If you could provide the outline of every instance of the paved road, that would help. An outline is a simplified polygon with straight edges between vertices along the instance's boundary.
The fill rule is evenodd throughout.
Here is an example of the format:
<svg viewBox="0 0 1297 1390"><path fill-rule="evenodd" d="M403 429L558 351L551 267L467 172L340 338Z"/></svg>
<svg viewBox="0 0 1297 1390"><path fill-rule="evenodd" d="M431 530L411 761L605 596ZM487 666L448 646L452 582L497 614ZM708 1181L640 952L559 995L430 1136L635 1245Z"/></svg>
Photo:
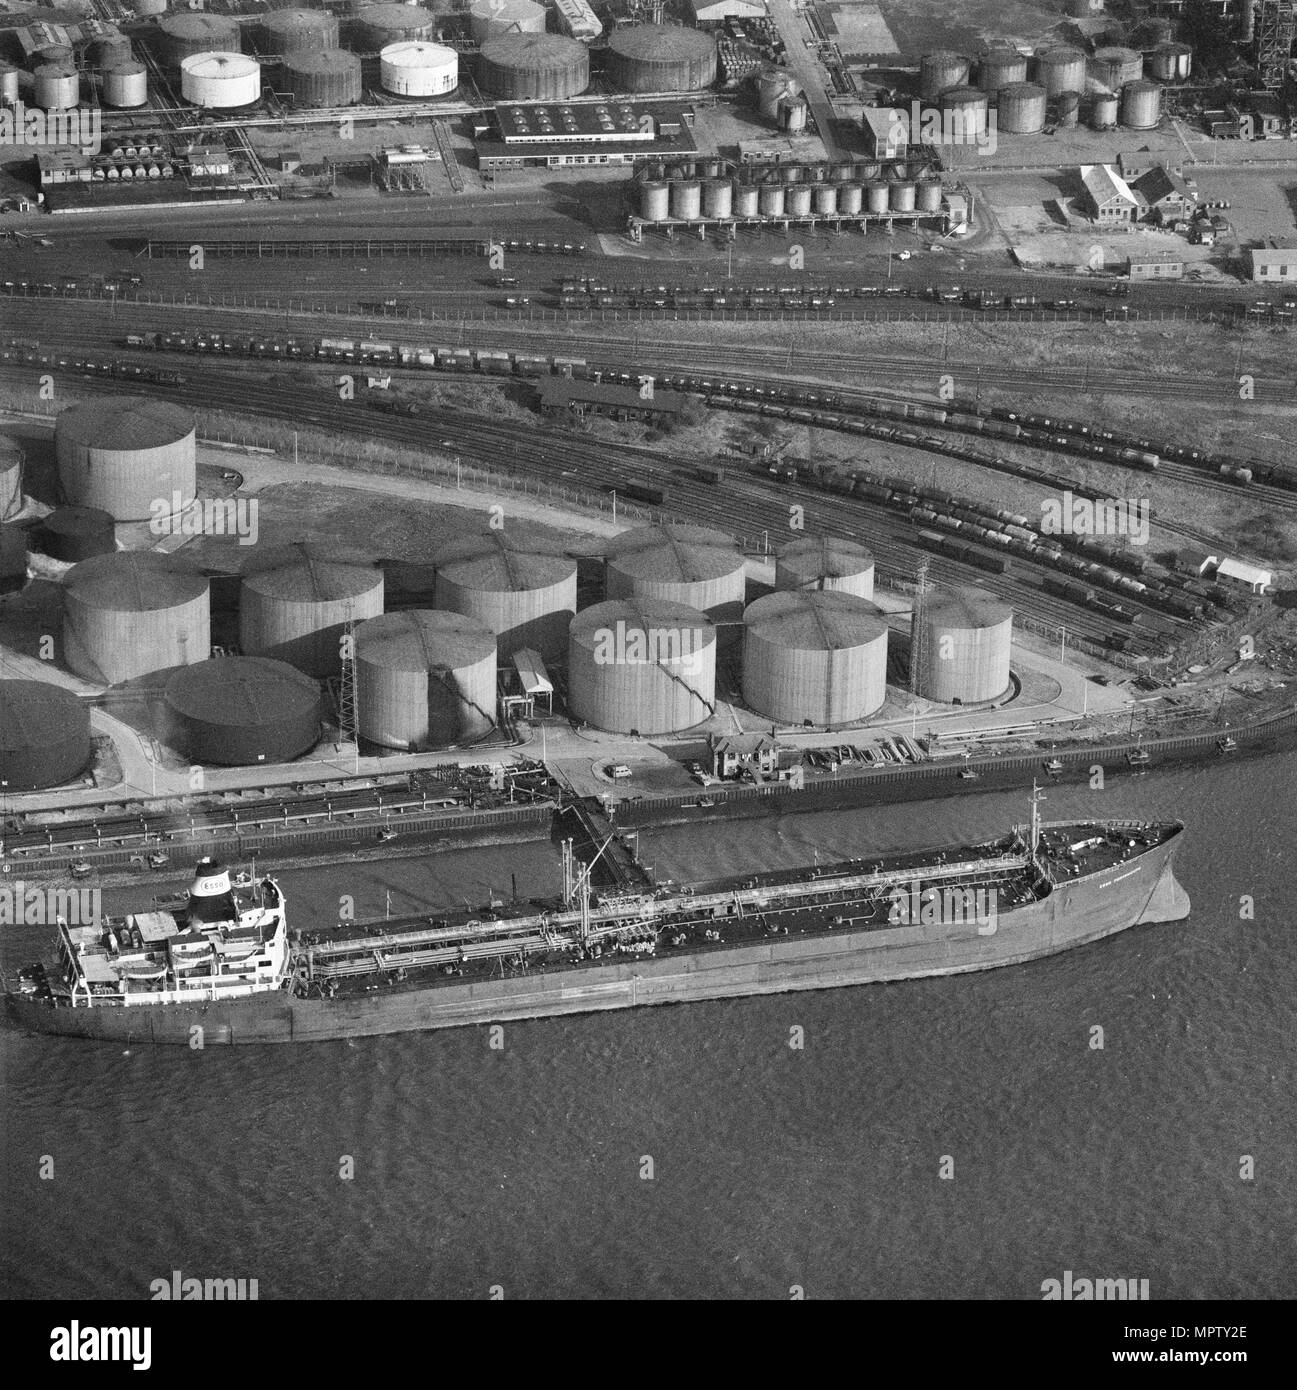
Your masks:
<svg viewBox="0 0 1297 1390"><path fill-rule="evenodd" d="M821 72L813 53L804 46L808 31L789 0L769 0L768 11L778 28L787 50L787 62L800 82L806 95L829 160L836 159L840 153L834 137L833 110L821 78Z"/></svg>

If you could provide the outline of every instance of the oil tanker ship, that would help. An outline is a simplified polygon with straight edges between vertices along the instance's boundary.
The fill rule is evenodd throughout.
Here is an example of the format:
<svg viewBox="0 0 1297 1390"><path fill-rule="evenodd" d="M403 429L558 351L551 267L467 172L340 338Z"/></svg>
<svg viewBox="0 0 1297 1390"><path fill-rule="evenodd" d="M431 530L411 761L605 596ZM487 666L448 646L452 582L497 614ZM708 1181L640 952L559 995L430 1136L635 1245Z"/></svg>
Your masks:
<svg viewBox="0 0 1297 1390"><path fill-rule="evenodd" d="M585 864L563 843L563 896L437 916L292 928L279 884L203 860L183 905L82 924L59 921L55 958L24 969L5 989L9 1017L32 1031L118 1041L207 1045L321 1040L933 976L1013 965L1095 941L1138 924L1182 920L1191 906L1173 871L1183 824L1121 821L1042 823L1034 794L1030 822L993 841L694 884L605 893L591 887L596 856Z"/></svg>

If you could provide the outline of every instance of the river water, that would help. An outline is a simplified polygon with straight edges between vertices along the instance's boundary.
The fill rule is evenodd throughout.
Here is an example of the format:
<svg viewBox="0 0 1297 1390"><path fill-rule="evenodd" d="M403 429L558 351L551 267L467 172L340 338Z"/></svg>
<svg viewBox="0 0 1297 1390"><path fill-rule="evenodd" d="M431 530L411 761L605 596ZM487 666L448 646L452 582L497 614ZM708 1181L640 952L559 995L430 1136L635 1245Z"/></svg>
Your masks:
<svg viewBox="0 0 1297 1390"><path fill-rule="evenodd" d="M155 1277L257 1278L260 1298L347 1297L507 1297L785 1297L797 1285L810 1297L1039 1297L1042 1280L1064 1274L1149 1279L1151 1297L1291 1297L1297 1273L1297 954L1294 950L1297 755L1113 780L1106 791L1052 788L1045 815L1179 817L1189 824L1177 871L1195 907L1186 923L1146 927L1031 965L977 975L507 1025L502 1050L491 1050L485 1028L299 1046L190 1050L115 1046L0 1032L4 1133L0 1291L10 1297L145 1297ZM643 832L643 856L676 880L990 836L1026 816L1025 797L1009 792L849 811ZM362 916L401 911L509 891L554 892L557 855L540 844L442 854L417 866L344 866L283 874L295 926L351 893ZM43 932L24 927L2 942L6 967L37 952ZM1254 899L1254 919L1240 919L1241 896Z"/></svg>

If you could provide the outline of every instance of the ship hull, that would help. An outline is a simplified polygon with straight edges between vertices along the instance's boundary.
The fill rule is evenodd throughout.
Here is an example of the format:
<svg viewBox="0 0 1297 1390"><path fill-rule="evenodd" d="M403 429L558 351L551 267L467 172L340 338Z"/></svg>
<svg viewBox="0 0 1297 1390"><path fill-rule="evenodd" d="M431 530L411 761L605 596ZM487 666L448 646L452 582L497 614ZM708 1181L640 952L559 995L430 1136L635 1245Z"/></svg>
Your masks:
<svg viewBox="0 0 1297 1390"><path fill-rule="evenodd" d="M1181 920L1189 914L1189 899L1173 873L1180 831L1135 859L1057 885L1047 897L1001 914L994 931L983 935L974 923L842 931L701 951L680 951L614 965L591 965L500 979L371 992L327 1000L294 998L285 993L206 1005L58 1008L31 996L7 995L10 1018L33 1031L124 1042L155 1042L194 1046L326 1040L565 1015L666 1003L682 1003L940 976L1019 964L1091 943L1136 925Z"/></svg>

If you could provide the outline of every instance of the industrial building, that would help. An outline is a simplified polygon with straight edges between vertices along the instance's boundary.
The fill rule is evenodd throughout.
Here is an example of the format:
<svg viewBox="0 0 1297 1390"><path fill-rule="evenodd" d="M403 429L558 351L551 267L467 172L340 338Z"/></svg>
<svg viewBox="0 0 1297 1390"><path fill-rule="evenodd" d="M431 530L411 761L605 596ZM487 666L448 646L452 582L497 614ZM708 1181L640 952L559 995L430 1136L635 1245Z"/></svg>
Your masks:
<svg viewBox="0 0 1297 1390"><path fill-rule="evenodd" d="M1128 257L1127 266L1128 278L1135 281L1158 280L1177 280L1183 278L1186 266L1183 258L1168 254L1139 254Z"/></svg>
<svg viewBox="0 0 1297 1390"><path fill-rule="evenodd" d="M311 750L318 741L322 716L321 694L317 683L288 664L261 657L223 657L203 661L173 675L166 685L166 709L171 722L167 740L194 764L237 766L285 763Z"/></svg>
<svg viewBox="0 0 1297 1390"><path fill-rule="evenodd" d="M495 635L483 623L458 613L423 610L409 610L377 616L357 626L355 633L356 704L360 735L364 740L386 747L414 751L475 741L490 731L495 722L497 646Z"/></svg>
<svg viewBox="0 0 1297 1390"><path fill-rule="evenodd" d="M55 439L59 479L66 500L72 504L102 509L119 521L147 520L156 515L160 502L168 511L190 505L196 493L196 441L194 416L180 406L138 397L99 398L64 409L55 420Z"/></svg>
<svg viewBox="0 0 1297 1390"><path fill-rule="evenodd" d="M530 539L515 525L507 533L489 529L448 544L436 553L436 608L456 612L475 619L496 634L499 659L507 660L523 649L532 649L547 661L559 659L566 653L568 629L577 608L577 561L558 552L551 541Z"/></svg>
<svg viewBox="0 0 1297 1390"><path fill-rule="evenodd" d="M634 93L671 93L703 90L715 83L717 71L717 44L712 36L701 31L676 25L639 25L615 30L610 37L608 47L607 75L610 83L621 90Z"/></svg>
<svg viewBox="0 0 1297 1390"><path fill-rule="evenodd" d="M687 394L664 389L654 391L651 396L643 396L636 387L595 383L563 377L544 377L537 385L537 402L542 414L599 414L618 420L641 420L652 421L677 418L690 402Z"/></svg>
<svg viewBox="0 0 1297 1390"><path fill-rule="evenodd" d="M547 33L504 34L483 44L477 64L477 82L483 93L507 102L528 101L557 102L567 100L584 92L590 82L590 56L585 45L571 38Z"/></svg>
<svg viewBox="0 0 1297 1390"><path fill-rule="evenodd" d="M662 600L703 612L716 622L735 622L741 617L746 591L746 568L744 558L731 536L707 527L673 524L633 528L614 537L606 544L608 599Z"/></svg>
<svg viewBox="0 0 1297 1390"><path fill-rule="evenodd" d="M879 160L905 158L909 143L909 113L901 108L883 107L865 107L862 113L862 129L866 150L872 158Z"/></svg>
<svg viewBox="0 0 1297 1390"><path fill-rule="evenodd" d="M1010 690L1012 610L1000 600L973 588L959 591L933 591L924 596L914 618L911 645L911 679L917 695L944 704L971 704L998 700Z"/></svg>
<svg viewBox="0 0 1297 1390"><path fill-rule="evenodd" d="M832 537L804 537L788 543L778 550L774 581L778 590L819 590L844 592L866 600L873 597L875 569L874 556L863 546L847 539Z"/></svg>
<svg viewBox="0 0 1297 1390"><path fill-rule="evenodd" d="M568 649L568 704L573 717L608 732L651 736L681 731L707 720L715 711L716 628L704 613L681 603L650 597L625 597L598 604L579 612L571 625Z"/></svg>
<svg viewBox="0 0 1297 1390"><path fill-rule="evenodd" d="M555 20L560 33L584 43L591 43L602 35L602 25L587 0L555 0L554 7Z"/></svg>
<svg viewBox="0 0 1297 1390"><path fill-rule="evenodd" d="M479 45L507 34L522 33L545 33L547 14L545 7L530 0L475 0L468 10L471 36Z"/></svg>
<svg viewBox="0 0 1297 1390"><path fill-rule="evenodd" d="M634 165L656 157L692 152L695 146L688 132L693 113L676 105L610 99L606 101L542 104L503 103L474 118L473 129L479 168L486 173L529 167L550 167Z"/></svg>
<svg viewBox="0 0 1297 1390"><path fill-rule="evenodd" d="M837 726L863 720L883 706L886 696L888 628L880 609L865 599L846 592L801 589L773 593L752 603L744 613L742 684L744 700L756 712L779 723Z"/></svg>
<svg viewBox="0 0 1297 1390"><path fill-rule="evenodd" d="M318 680L339 675L347 626L382 614L384 603L384 576L378 565L367 565L331 558L308 545L291 545L256 556L242 572L239 603L239 640L242 653L252 656L264 656L286 662Z"/></svg>
<svg viewBox="0 0 1297 1390"><path fill-rule="evenodd" d="M34 680L0 680L0 787L7 795L63 785L79 775L87 766L91 758L90 706L62 687Z"/></svg>
<svg viewBox="0 0 1297 1390"><path fill-rule="evenodd" d="M209 580L178 557L153 551L123 551L91 557L74 565L63 580L63 651L68 669L95 685L112 685L152 675L170 668L206 661L210 655Z"/></svg>

